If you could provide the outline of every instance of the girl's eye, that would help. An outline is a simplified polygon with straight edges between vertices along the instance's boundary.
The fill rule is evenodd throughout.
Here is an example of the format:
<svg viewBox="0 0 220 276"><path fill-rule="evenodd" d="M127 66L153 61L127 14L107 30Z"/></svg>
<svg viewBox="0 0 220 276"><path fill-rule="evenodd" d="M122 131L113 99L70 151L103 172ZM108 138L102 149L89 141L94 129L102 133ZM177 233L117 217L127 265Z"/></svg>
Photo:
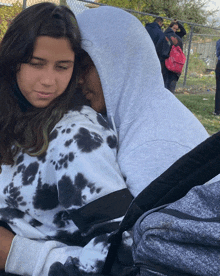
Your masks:
<svg viewBox="0 0 220 276"><path fill-rule="evenodd" d="M58 70L66 70L70 67L63 66L57 66Z"/></svg>
<svg viewBox="0 0 220 276"><path fill-rule="evenodd" d="M43 64L39 63L30 62L29 64L34 67L39 68L43 67Z"/></svg>

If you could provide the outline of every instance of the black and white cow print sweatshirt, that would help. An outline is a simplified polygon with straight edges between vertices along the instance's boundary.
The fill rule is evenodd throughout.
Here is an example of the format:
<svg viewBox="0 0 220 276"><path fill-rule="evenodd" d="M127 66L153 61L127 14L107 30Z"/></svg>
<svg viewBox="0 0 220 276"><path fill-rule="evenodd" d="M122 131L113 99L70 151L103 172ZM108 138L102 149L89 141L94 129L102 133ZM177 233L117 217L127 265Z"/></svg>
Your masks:
<svg viewBox="0 0 220 276"><path fill-rule="evenodd" d="M53 264L66 263L69 256L79 270L87 272L99 271L106 257L109 245L106 243L107 233L116 229L130 202L131 198L120 172L116 159L117 139L113 130L108 125L101 115L95 112L89 107L85 106L79 111L69 111L56 125L50 134L50 140L47 152L40 157L32 157L27 154L19 153L13 166L6 165L2 166L2 172L0 176L0 220L6 222L16 234L12 244L6 265L6 272L14 273L20 275L44 276L53 270Z"/></svg>

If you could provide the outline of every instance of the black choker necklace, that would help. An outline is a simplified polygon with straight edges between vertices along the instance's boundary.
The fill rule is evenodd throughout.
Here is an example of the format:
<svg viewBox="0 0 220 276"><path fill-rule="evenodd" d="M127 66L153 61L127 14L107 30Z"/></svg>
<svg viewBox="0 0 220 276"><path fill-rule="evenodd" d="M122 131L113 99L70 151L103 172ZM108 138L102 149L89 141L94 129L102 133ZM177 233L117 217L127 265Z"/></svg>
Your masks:
<svg viewBox="0 0 220 276"><path fill-rule="evenodd" d="M18 103L22 111L22 112L26 112L30 107L32 107L31 103L28 101L26 99L21 92L18 86L17 81L15 81L12 86L13 92L13 93L15 97L18 101Z"/></svg>

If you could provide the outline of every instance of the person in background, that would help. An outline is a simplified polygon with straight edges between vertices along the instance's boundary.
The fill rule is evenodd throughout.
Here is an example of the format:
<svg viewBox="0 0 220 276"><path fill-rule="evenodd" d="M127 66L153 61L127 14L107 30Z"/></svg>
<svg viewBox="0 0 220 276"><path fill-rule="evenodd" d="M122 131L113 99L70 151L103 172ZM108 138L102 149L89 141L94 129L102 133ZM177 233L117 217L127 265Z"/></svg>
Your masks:
<svg viewBox="0 0 220 276"><path fill-rule="evenodd" d="M216 66L215 72L216 78L216 85L215 102L215 106L214 115L219 116L220 114L220 38L216 43L216 55L218 59Z"/></svg>
<svg viewBox="0 0 220 276"><path fill-rule="evenodd" d="M186 35L186 31L184 27L180 22L175 19L169 26L181 39Z"/></svg>
<svg viewBox="0 0 220 276"><path fill-rule="evenodd" d="M179 46L183 51L183 43L181 37L183 37L186 33L186 32L183 26L177 21L173 21L169 26L164 32L165 38L162 43L158 46L161 50L163 53L162 48L164 51L164 48L166 53L167 54L163 55L161 53L162 59L160 59L161 63L162 72L164 80L165 87L173 93L175 93L176 85L180 76L180 74L171 71L166 68L165 63L165 59L169 57L169 52L172 46L172 45ZM177 32L179 28L180 28L180 32ZM168 51L166 50L169 49Z"/></svg>
<svg viewBox="0 0 220 276"><path fill-rule="evenodd" d="M79 57L81 53L81 35L74 15L67 7L45 2L26 8L12 21L1 43L0 54L0 212L0 220L11 228L11 232L0 225L0 275L11 273L18 275L40 276L63 275L58 273L58 267L66 262L71 263L71 275L100 272L109 248L107 241L109 234L117 228L130 203L133 198L127 188L116 161L117 143L117 135L109 126L102 116L88 106L88 102L76 87L79 70Z"/></svg>
<svg viewBox="0 0 220 276"><path fill-rule="evenodd" d="M164 39L165 37L163 32L161 28L163 25L163 19L162 17L158 17L151 23L147 23L145 26L145 27L149 34L155 46L158 57L159 57L160 48L159 50L158 46L160 45L160 41Z"/></svg>

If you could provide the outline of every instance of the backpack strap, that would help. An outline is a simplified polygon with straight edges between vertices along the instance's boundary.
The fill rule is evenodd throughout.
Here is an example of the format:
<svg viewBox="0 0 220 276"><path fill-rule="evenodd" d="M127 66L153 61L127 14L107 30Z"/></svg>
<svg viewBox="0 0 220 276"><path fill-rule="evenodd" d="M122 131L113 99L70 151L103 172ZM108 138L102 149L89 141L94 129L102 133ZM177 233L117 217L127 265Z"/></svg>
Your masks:
<svg viewBox="0 0 220 276"><path fill-rule="evenodd" d="M131 229L137 220L142 214L151 209L156 207L174 202L186 195L189 190L195 186L202 185L220 173L220 131L207 139L179 159L162 174L148 185L132 202L129 207L124 218L121 223L118 230L112 235L110 240L111 244L109 251L103 270L103 274L106 275L110 272L119 246L122 238L122 233L127 230Z"/></svg>

